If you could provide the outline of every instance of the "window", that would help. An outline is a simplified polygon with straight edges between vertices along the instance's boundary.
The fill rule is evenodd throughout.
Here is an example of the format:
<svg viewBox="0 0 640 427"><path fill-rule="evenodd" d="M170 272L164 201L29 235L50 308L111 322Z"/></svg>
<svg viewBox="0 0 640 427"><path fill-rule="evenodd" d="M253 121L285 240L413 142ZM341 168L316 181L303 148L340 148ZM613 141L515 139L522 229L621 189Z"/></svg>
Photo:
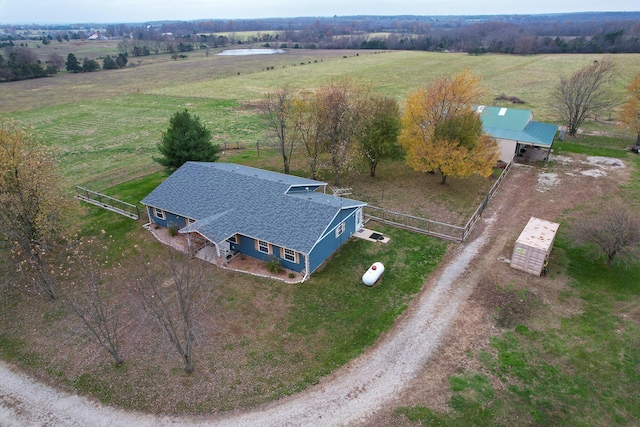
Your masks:
<svg viewBox="0 0 640 427"><path fill-rule="evenodd" d="M230 243L238 244L236 243L238 243L236 237L236 235L234 235L230 237L226 240Z"/></svg>
<svg viewBox="0 0 640 427"><path fill-rule="evenodd" d="M270 252L269 247L269 243L261 240L258 240L258 251L264 253L269 254Z"/></svg>
<svg viewBox="0 0 640 427"><path fill-rule="evenodd" d="M164 211L158 208L154 208L155 213L154 211L156 217L160 219L165 219Z"/></svg>
<svg viewBox="0 0 640 427"><path fill-rule="evenodd" d="M345 223L343 222L336 227L335 234L335 236L338 237L344 233L345 229Z"/></svg>
<svg viewBox="0 0 640 427"><path fill-rule="evenodd" d="M291 249L284 248L284 259L288 261L293 262L295 263L296 261L295 251Z"/></svg>
<svg viewBox="0 0 640 427"><path fill-rule="evenodd" d="M196 220L189 218L187 218L186 223L187 221L187 225L190 225L196 222Z"/></svg>

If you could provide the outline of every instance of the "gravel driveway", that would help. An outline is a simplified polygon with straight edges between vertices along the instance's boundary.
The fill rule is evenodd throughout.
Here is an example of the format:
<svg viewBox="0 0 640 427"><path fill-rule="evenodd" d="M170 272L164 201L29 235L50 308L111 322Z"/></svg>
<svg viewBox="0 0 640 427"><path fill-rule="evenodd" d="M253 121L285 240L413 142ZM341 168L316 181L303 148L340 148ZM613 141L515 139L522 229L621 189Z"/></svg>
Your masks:
<svg viewBox="0 0 640 427"><path fill-rule="evenodd" d="M522 178L527 178L529 187L533 189L537 173L531 169L514 167L509 177L491 203L485 215L476 225L475 237L448 253L443 263L426 282L422 292L417 296L392 330L383 335L376 344L362 355L322 380L319 384L301 393L246 411L199 417L164 417L128 412L108 407L87 399L65 393L36 382L0 360L0 426L162 426L298 426L303 425L326 426L369 424L383 408L393 407L395 400L423 368L445 338L461 308L475 287L478 271L491 265L498 256L498 252L512 236L500 229L504 225L495 218L529 217L530 211L524 206L515 209L504 201L521 192Z"/></svg>
<svg viewBox="0 0 640 427"><path fill-rule="evenodd" d="M364 422L408 383L416 372L420 370L437 347L461 304L472 290L470 286L454 286L458 278L463 274L486 240L483 235L460 247L444 268L430 278L435 284L429 292L423 292L412 305L399 324L370 350L307 391L248 412L229 414L216 418L196 418L162 417L130 413L104 406L84 398L64 393L34 381L4 362L0 362L0 423L3 427L32 426L159 426L182 425L207 426L286 426L305 425L326 426L351 425Z"/></svg>

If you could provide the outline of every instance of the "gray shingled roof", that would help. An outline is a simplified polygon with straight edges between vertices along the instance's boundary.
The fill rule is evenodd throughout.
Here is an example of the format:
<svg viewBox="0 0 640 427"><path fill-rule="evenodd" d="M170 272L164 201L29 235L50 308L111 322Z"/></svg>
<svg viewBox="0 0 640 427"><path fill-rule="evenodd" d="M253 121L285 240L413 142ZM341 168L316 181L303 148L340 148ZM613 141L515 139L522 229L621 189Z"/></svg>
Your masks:
<svg viewBox="0 0 640 427"><path fill-rule="evenodd" d="M309 252L336 215L340 214L341 209L367 205L361 202L317 192L305 192L287 193L292 187L307 187L316 188L327 184L317 181L239 165L222 163L187 162L142 200L143 204L196 220L181 231L197 231L216 243L221 242L237 233L305 253Z"/></svg>

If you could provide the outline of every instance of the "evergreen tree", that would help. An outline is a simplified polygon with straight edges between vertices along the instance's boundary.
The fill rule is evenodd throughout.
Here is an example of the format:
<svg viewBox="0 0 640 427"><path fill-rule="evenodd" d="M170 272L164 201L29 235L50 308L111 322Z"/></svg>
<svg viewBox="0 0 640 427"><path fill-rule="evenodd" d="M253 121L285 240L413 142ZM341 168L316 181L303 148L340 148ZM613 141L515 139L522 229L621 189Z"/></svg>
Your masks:
<svg viewBox="0 0 640 427"><path fill-rule="evenodd" d="M82 71L82 68L79 62L76 57L73 53L69 53L67 57L67 60L65 64L66 66L66 70L70 72L77 73Z"/></svg>
<svg viewBox="0 0 640 427"><path fill-rule="evenodd" d="M102 68L106 70L111 69L117 69L118 67L115 60L110 56L108 55L103 59L103 63Z"/></svg>
<svg viewBox="0 0 640 427"><path fill-rule="evenodd" d="M188 161L200 161L213 162L218 159L219 147L211 143L211 131L204 126L200 121L199 117L192 115L186 110L177 112L171 117L167 131L162 133L162 141L158 144L158 148L162 157L153 159L170 171L174 171Z"/></svg>
<svg viewBox="0 0 640 427"><path fill-rule="evenodd" d="M115 61L118 68L123 68L127 65L128 61L127 57L127 53L119 53Z"/></svg>
<svg viewBox="0 0 640 427"><path fill-rule="evenodd" d="M94 72L100 70L100 66L98 62L92 59L85 58L83 62L82 69L83 72Z"/></svg>

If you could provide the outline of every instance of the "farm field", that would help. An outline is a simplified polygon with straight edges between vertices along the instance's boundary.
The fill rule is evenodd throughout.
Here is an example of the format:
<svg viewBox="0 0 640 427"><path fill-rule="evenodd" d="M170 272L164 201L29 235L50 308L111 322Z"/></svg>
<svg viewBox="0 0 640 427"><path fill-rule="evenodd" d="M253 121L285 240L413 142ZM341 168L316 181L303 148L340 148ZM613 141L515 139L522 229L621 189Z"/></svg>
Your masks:
<svg viewBox="0 0 640 427"><path fill-rule="evenodd" d="M115 369L107 357L73 333L73 319L65 309L22 292L3 292L0 298L0 356L48 383L123 408L163 414L208 414L253 407L308 388L368 348L393 325L453 245L403 231L379 227L393 238L388 248L350 241L322 271L300 286L210 268L209 272L216 286L208 309L194 376L185 376L176 355L152 331L151 321L127 304L125 366ZM199 116L224 148L222 160L280 171L280 160L269 141L255 106L263 93L286 82L298 90L309 90L335 78L347 77L371 85L376 92L402 101L412 89L466 68L482 75L492 97L504 94L524 99L536 120L556 122L548 99L558 78L598 59L602 55L474 56L448 53L292 50L283 55L226 57L195 51L185 60L173 61L168 54L131 60L135 65L126 69L74 75L64 73L52 78L0 85L0 115L30 124L37 140L55 150L68 189L80 184L136 203L166 176L151 157L172 113L185 108ZM557 243L555 263L550 278L524 279L488 274L489 281L478 282L478 292L466 307L483 332L463 337L466 328L458 326L459 341L451 337L433 367L425 367L425 382L412 384L409 394L370 425L465 425L502 425L518 418L525 424L633 425L640 419L637 387L640 350L638 343L638 286L640 273L637 265L606 270L562 235ZM463 225L495 178L448 181L444 188L437 177L414 173L399 161L380 165L375 181L362 169L345 177L343 184L354 189L353 197L387 208ZM570 198L577 206L606 190L623 193L636 204L640 201L640 159L625 149L630 140L605 117L584 126L587 135L557 145L557 154L568 156L615 156L628 167L605 184L578 192L568 186L538 194L523 209L527 215L542 204ZM159 256L162 249L137 223L90 207L79 222L85 236L103 236L113 276L126 277L135 271L136 244ZM502 292L532 298L533 312L506 326L495 323L504 302L482 299ZM394 268L384 286L369 291L357 285L361 269L378 258ZM615 55L619 76L614 91L622 100L625 87L640 69L640 55ZM564 227L574 214L573 204L564 210L548 210ZM293 173L306 175L301 155L293 161ZM561 163L551 162L543 171L564 174ZM126 305L132 294L125 284L117 292ZM602 383L605 392L590 398L590 388ZM602 352L605 361L595 369L590 360ZM569 169L565 182L580 182ZM588 409L584 419L573 414L584 406ZM110 46L94 50L96 55L107 54ZM496 251L508 257L507 246ZM534 297L525 292L540 287ZM625 377L623 385L610 378ZM589 375L571 375L584 369Z"/></svg>
<svg viewBox="0 0 640 427"><path fill-rule="evenodd" d="M44 144L54 147L59 153L63 173L70 185L83 185L99 189L157 170L152 155L169 118L175 111L186 108L201 118L213 131L216 142L252 147L259 143L265 148L270 145L254 104L269 89L286 83L296 90L311 89L333 79L347 77L372 86L376 92L403 100L408 92L439 77L468 68L483 76L483 83L491 89L491 98L503 94L520 97L539 121L555 121L548 101L553 86L560 76L598 59L600 55L476 56L449 53L291 50L285 54L236 57L208 55L197 50L186 60L175 61L166 55L130 59L136 66L118 70L73 75L64 73L52 78L0 84L0 114L6 118L14 118L34 126L35 134ZM616 55L620 78L614 90L621 95L640 64L640 55ZM586 124L585 129L599 129L602 124Z"/></svg>

